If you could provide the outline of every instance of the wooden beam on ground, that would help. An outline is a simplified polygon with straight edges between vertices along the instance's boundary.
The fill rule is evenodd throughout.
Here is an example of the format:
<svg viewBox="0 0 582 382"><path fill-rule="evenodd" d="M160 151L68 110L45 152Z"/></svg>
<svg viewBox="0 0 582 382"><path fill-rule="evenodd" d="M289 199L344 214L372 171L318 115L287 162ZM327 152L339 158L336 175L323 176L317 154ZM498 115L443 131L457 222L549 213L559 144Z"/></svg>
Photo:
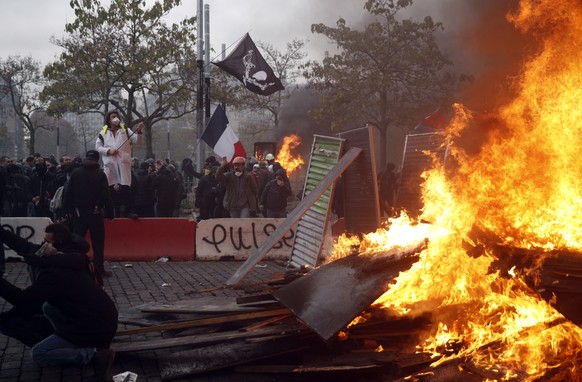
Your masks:
<svg viewBox="0 0 582 382"><path fill-rule="evenodd" d="M292 336L308 329L298 324L293 325L282 325L267 327L262 327L255 330L233 331L205 334L199 334L190 336L170 338L166 338L154 340L150 339L123 343L113 343L111 348L118 353L153 350L182 346L200 346L247 338L277 335L278 339L285 336Z"/></svg>
<svg viewBox="0 0 582 382"><path fill-rule="evenodd" d="M236 313L240 313L264 310L264 308L256 305L254 306L243 305L237 301L237 297L202 297L166 303L148 303L135 307L143 312L152 313Z"/></svg>
<svg viewBox="0 0 582 382"><path fill-rule="evenodd" d="M385 365L372 364L368 365L338 365L316 366L294 365L266 365L244 366L240 366L236 368L236 372L253 373L273 374L288 373L295 373L299 374L310 373L337 372L369 371L371 370L383 368Z"/></svg>
<svg viewBox="0 0 582 382"><path fill-rule="evenodd" d="M287 314L289 315L276 316L271 318L252 325L246 327L242 329L245 331L255 331L255 330L273 323L281 321L291 316L291 314Z"/></svg>
<svg viewBox="0 0 582 382"><path fill-rule="evenodd" d="M244 288L248 286L253 286L266 285L283 283L288 280L285 278L279 278L266 281L251 282L242 284L232 285L224 285L216 287L203 289L197 289L186 292L189 294L199 293L212 292L227 289L240 289Z"/></svg>
<svg viewBox="0 0 582 382"><path fill-rule="evenodd" d="M252 319L276 316L281 315L286 315L290 313L288 309L284 308L285 309L279 309L231 315L209 318L187 321L169 324L165 324L147 327L138 328L119 331L116 333L116 337L128 335L156 332L167 330L183 329L200 326L214 325Z"/></svg>
<svg viewBox="0 0 582 382"><path fill-rule="evenodd" d="M284 221L257 250L256 252L249 257L226 282L227 285L233 285L239 283L244 276L254 268L254 267L285 234L306 212L319 198L327 189L346 169L356 158L363 150L355 147L347 151L337 163L321 181L295 208Z"/></svg>
<svg viewBox="0 0 582 382"><path fill-rule="evenodd" d="M282 339L264 343L248 343L243 341L239 341L231 343L222 343L196 349L176 352L158 358L162 380L170 380L180 378L185 378L192 375L239 365L250 362L290 353L302 351L309 348L310 344L304 341L300 342L290 339Z"/></svg>

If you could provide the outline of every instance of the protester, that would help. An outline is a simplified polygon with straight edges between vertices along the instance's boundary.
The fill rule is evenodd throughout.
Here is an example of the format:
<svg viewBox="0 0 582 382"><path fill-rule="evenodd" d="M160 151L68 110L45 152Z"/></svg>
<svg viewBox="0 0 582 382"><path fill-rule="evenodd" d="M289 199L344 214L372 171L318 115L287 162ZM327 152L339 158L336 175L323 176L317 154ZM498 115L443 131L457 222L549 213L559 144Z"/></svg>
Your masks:
<svg viewBox="0 0 582 382"><path fill-rule="evenodd" d="M115 213L115 217L134 217L131 208L131 197L130 192L132 169L132 144L142 144L142 131L144 127L143 123L138 124L136 130L132 132L121 122L119 112L114 110L109 112L106 116L104 125L96 140L95 148L101 155L111 194L116 199L118 203Z"/></svg>
<svg viewBox="0 0 582 382"><path fill-rule="evenodd" d="M267 162L265 161L259 161L259 171L257 175L257 186L258 190L257 197L258 201L260 199L265 188L267 184L271 179L271 175L267 167ZM266 217L266 212L267 211L263 212L264 217Z"/></svg>
<svg viewBox="0 0 582 382"><path fill-rule="evenodd" d="M81 166L72 172L64 193L63 206L64 211L69 214L72 231L83 238L89 230L93 252L93 262L98 273L103 277L108 277L112 274L104 269L104 250L105 238L104 217L113 218L113 208L106 177L99 165L99 153L95 150L89 150Z"/></svg>
<svg viewBox="0 0 582 382"><path fill-rule="evenodd" d="M9 195L11 216L16 217L26 217L28 213L28 207L29 201L28 192L31 186L31 179L23 173L21 165L12 163L8 168L9 180L10 184Z"/></svg>
<svg viewBox="0 0 582 382"><path fill-rule="evenodd" d="M0 216L11 216L10 199L10 182L8 168L12 163L12 159L8 156L0 156L0 180L1 184L0 193Z"/></svg>
<svg viewBox="0 0 582 382"><path fill-rule="evenodd" d="M285 218L286 216L287 200L292 193L290 183L283 169L279 169L276 174L276 178L267 184L261 196L260 203L260 208L266 217L271 218Z"/></svg>
<svg viewBox="0 0 582 382"><path fill-rule="evenodd" d="M185 185L188 192L190 192L192 188L194 175L195 175L195 171L192 160L189 158L185 158L182 160L182 164L181 169L183 174L184 182Z"/></svg>
<svg viewBox="0 0 582 382"><path fill-rule="evenodd" d="M250 218L251 212L255 213L257 206L257 186L251 176L245 172L245 158L241 157L237 157L233 159L234 171L226 172L229 165L225 159L216 174L217 181L225 183L226 191L223 204L224 208L229 212L231 218Z"/></svg>
<svg viewBox="0 0 582 382"><path fill-rule="evenodd" d="M214 212L216 207L217 181L215 177L215 168L211 166L204 168L204 175L200 180L196 189L195 198L195 205L200 211L197 221L210 219L214 217Z"/></svg>
<svg viewBox="0 0 582 382"><path fill-rule="evenodd" d="M159 217L172 217L174 212L178 197L177 190L180 187L179 182L175 175L166 167L168 166L162 164L153 183L153 186L156 193L156 215Z"/></svg>
<svg viewBox="0 0 582 382"><path fill-rule="evenodd" d="M172 214L173 217L179 217L181 212L181 208L182 202L187 196L187 194L182 175L176 168L172 161L167 166L167 168L170 172L172 176L176 181L177 185L175 190L176 196L174 207Z"/></svg>
<svg viewBox="0 0 582 382"><path fill-rule="evenodd" d="M33 204L31 213L33 217L47 217L52 218L52 213L50 210L49 206L52 196L49 191L49 186L54 179L55 175L49 171L45 159L41 157L35 158L35 169L32 174L31 179L31 188L30 192L32 204Z"/></svg>
<svg viewBox="0 0 582 382"><path fill-rule="evenodd" d="M49 192L53 195L59 187L63 186L68 178L67 171L68 166L70 166L72 162L71 157L65 154L61 156L59 165L56 169L55 178L52 183L49 187Z"/></svg>
<svg viewBox="0 0 582 382"><path fill-rule="evenodd" d="M115 354L109 347L117 329L118 313L113 301L88 275L88 259L81 249L75 248L70 231L63 224L57 223L45 227L45 242L43 256L27 255L24 259L39 270L38 275L27 288L21 289L0 278L0 296L13 305L13 309L0 315L0 332L16 339L31 347L32 360L40 366L73 366L80 367L92 363L96 380L105 381ZM0 242L16 250L26 247L40 248L42 246L30 243L7 230L1 229L0 234Z"/></svg>
<svg viewBox="0 0 582 382"><path fill-rule="evenodd" d="M148 170L150 166L148 162L145 161L140 164L139 170L134 171L135 179L135 187L136 191L134 195L133 202L134 210L139 217L155 217L154 207L155 201L155 192L153 184L154 178Z"/></svg>
<svg viewBox="0 0 582 382"><path fill-rule="evenodd" d="M273 167L272 167L275 161L275 157L272 153L268 153L267 155L266 153L265 159L267 162L267 167L272 174L273 172Z"/></svg>

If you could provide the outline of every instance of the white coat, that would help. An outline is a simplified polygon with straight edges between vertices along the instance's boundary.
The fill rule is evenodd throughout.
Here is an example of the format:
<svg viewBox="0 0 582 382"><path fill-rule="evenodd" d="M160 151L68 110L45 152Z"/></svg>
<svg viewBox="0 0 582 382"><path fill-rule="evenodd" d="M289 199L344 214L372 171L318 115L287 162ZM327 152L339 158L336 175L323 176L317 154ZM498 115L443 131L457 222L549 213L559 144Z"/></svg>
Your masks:
<svg viewBox="0 0 582 382"><path fill-rule="evenodd" d="M131 186L132 162L132 144L141 144L143 140L142 134L132 134L131 130L125 129L122 123L120 127L114 135L111 129L104 126L96 140L95 149L99 152L103 162L103 168L108 180L109 187L116 184ZM118 150L117 155L108 155L107 152L110 149ZM99 137L103 134L103 140ZM129 141L124 143L129 137Z"/></svg>

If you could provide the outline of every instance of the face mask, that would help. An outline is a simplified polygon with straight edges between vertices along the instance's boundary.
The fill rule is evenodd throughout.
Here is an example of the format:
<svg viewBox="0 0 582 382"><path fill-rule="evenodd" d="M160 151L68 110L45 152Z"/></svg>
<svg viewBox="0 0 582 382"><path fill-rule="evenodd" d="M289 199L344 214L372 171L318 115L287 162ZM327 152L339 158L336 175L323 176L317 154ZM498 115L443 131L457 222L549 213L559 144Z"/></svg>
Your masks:
<svg viewBox="0 0 582 382"><path fill-rule="evenodd" d="M112 124L116 126L120 124L120 119L116 117L112 119L111 122Z"/></svg>
<svg viewBox="0 0 582 382"><path fill-rule="evenodd" d="M234 174L238 177L240 177L243 173L240 171L235 171L235 173Z"/></svg>

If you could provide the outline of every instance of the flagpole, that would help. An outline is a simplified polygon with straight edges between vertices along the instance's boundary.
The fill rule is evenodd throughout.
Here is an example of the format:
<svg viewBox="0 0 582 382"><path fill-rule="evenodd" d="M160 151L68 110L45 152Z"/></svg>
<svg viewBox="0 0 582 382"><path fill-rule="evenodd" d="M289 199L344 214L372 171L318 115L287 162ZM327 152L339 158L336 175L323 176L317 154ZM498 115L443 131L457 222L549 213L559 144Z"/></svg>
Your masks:
<svg viewBox="0 0 582 382"><path fill-rule="evenodd" d="M199 144L203 131L203 104L204 82L204 70L203 47L203 0L197 0L197 60L198 78L198 88L196 114L196 127L198 142ZM195 150L197 170L201 171L203 160L203 153L198 143Z"/></svg>
<svg viewBox="0 0 582 382"><path fill-rule="evenodd" d="M211 85L210 71L210 67L207 65L204 66L205 84L205 125L207 125L211 115L210 85ZM208 63L210 62L210 14L209 5L205 3L204 8L204 14L205 36L204 40L206 41L205 52L205 62ZM205 147L202 146L204 152ZM204 159L206 156L204 154Z"/></svg>

